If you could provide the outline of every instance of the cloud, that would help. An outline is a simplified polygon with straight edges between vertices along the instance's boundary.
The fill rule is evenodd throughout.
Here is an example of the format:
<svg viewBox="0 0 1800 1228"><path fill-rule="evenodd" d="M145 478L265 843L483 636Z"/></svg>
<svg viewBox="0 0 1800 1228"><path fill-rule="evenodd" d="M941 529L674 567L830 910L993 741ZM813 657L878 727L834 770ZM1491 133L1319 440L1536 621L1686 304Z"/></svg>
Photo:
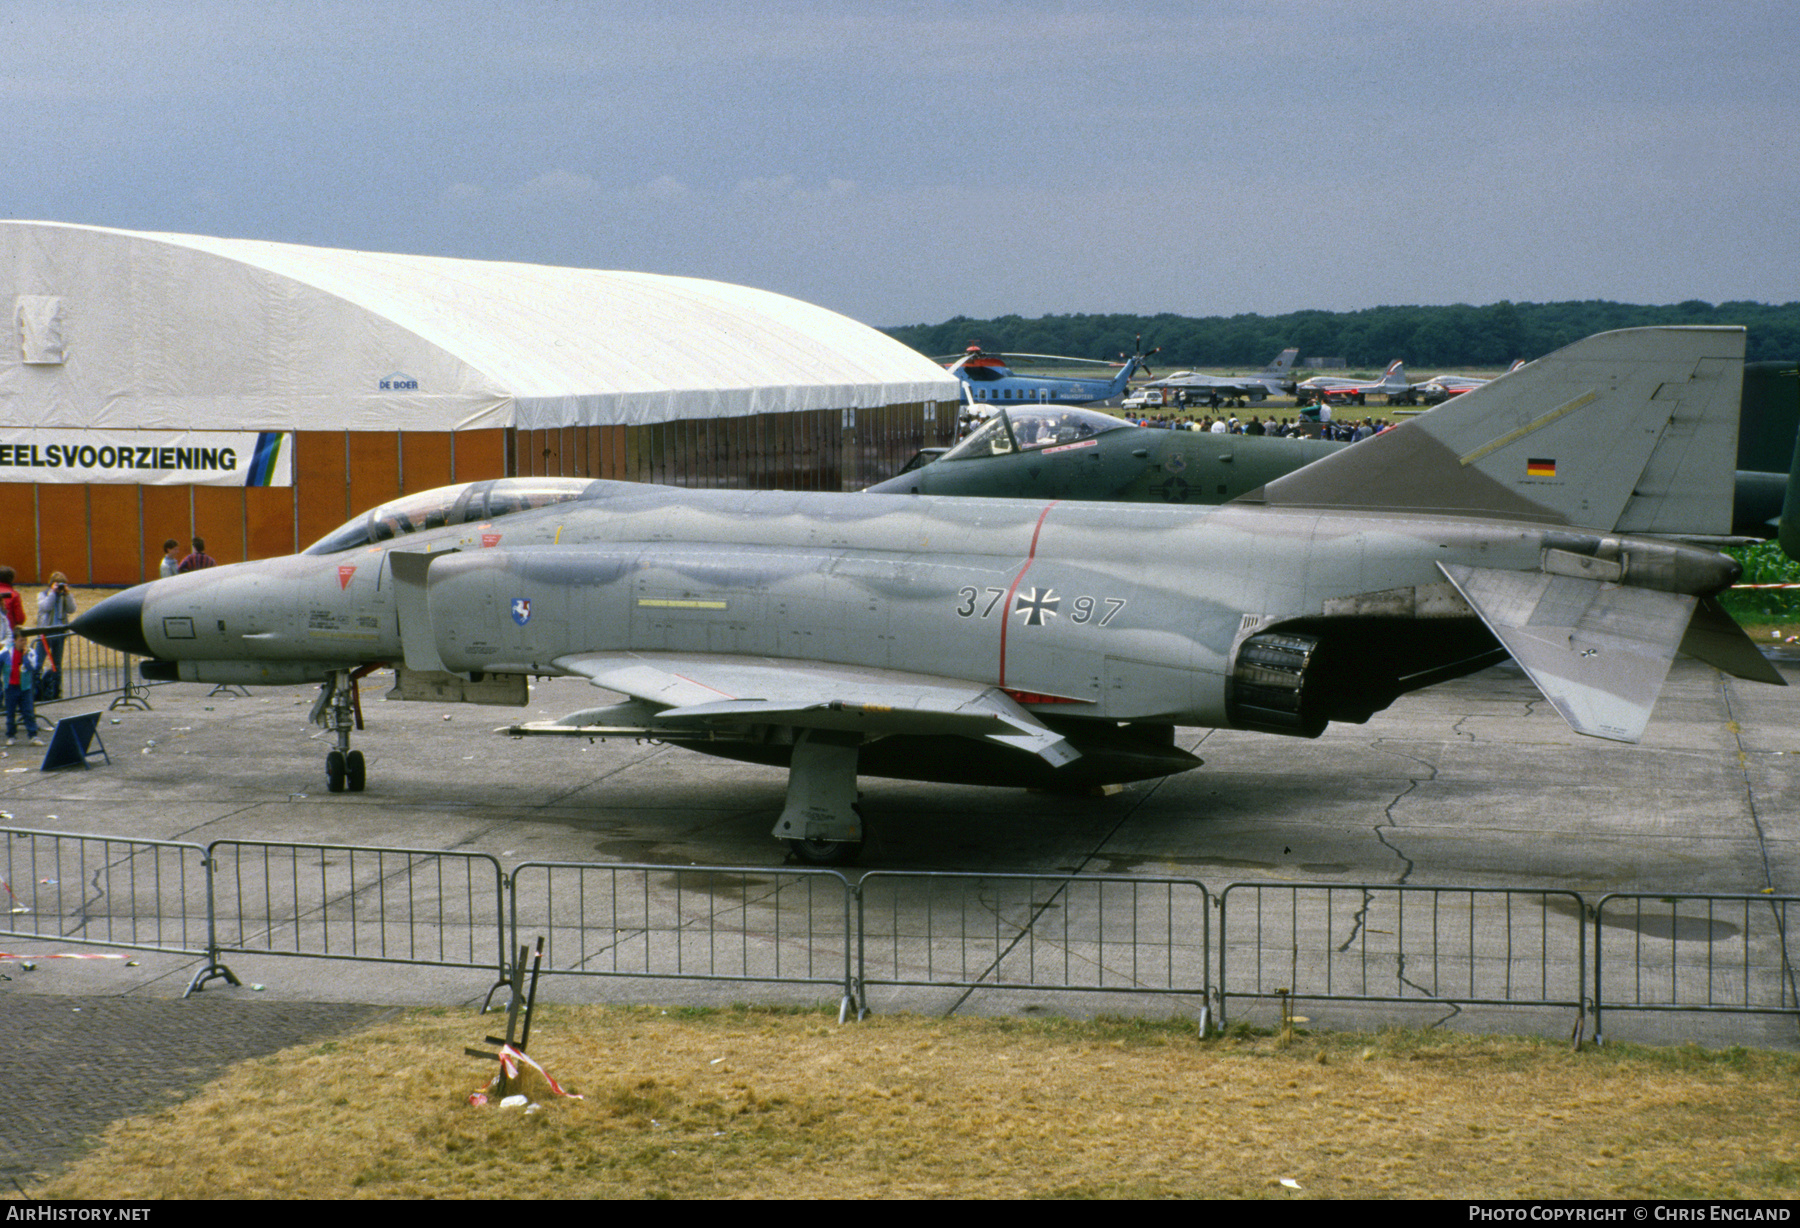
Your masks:
<svg viewBox="0 0 1800 1228"><path fill-rule="evenodd" d="M532 203L576 201L597 196L601 190L597 181L589 176L563 170L559 168L537 176L513 189L510 195L515 200Z"/></svg>
<svg viewBox="0 0 1800 1228"><path fill-rule="evenodd" d="M655 201L664 202L672 202L684 199L691 195L690 189L685 184L671 176L662 175L634 190L633 194Z"/></svg>
<svg viewBox="0 0 1800 1228"><path fill-rule="evenodd" d="M880 323L1008 312L1274 310L1507 297L1795 299L1800 271L1781 256L1800 220L1800 164L1787 137L1800 117L1800 60L1776 37L1792 2L1659 0L1375 0L1336 6L1309 0L907 0L872 7L815 0L698 0L674 10L649 3L292 0L260 8L209 0L83 0L0 19L12 56L0 72L0 112L11 118L7 189L10 214L382 250L703 275L793 294Z"/></svg>
<svg viewBox="0 0 1800 1228"><path fill-rule="evenodd" d="M741 180L732 188L732 194L737 197L787 204L807 204L847 198L856 195L857 187L854 181L838 178L827 178L822 187L812 188L804 187L796 176L789 174L769 177L757 177Z"/></svg>

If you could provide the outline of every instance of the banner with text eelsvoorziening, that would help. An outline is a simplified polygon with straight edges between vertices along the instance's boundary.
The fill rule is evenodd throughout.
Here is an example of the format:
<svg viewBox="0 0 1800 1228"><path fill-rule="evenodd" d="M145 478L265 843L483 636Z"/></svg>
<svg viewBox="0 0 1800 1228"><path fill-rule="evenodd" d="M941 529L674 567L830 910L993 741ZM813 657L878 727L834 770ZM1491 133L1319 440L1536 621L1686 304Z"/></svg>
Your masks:
<svg viewBox="0 0 1800 1228"><path fill-rule="evenodd" d="M45 428L0 428L0 482L105 483L247 487L284 487L293 485L294 432L261 432L97 430Z"/></svg>

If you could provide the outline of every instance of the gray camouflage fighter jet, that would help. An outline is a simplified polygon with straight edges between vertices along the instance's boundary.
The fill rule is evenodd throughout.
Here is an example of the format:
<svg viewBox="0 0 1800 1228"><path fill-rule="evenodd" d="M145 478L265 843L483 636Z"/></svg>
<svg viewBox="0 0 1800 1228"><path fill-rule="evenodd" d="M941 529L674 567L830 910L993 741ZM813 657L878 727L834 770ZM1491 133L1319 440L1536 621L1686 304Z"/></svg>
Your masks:
<svg viewBox="0 0 1800 1228"><path fill-rule="evenodd" d="M1090 409L1017 404L999 411L952 448L924 449L897 475L865 488L868 493L1079 500L1140 501L1199 504L1228 502L1352 444L1310 438L1220 434L1138 426ZM1800 524L1800 495L1787 473L1738 470L1735 474L1730 535L1745 542L1774 536L1779 520Z"/></svg>
<svg viewBox="0 0 1800 1228"><path fill-rule="evenodd" d="M1317 736L1330 721L1363 722L1407 692L1514 657L1578 732L1637 741L1678 649L1747 679L1783 681L1714 599L1739 573L1732 559L1652 534L1725 531L1745 335L1735 328L1652 328L1595 335L1418 419L1215 507L680 489L573 479L511 479L407 496L350 523L298 556L210 569L134 588L98 604L75 624L90 639L148 657L146 674L202 682L324 684L314 717L339 735L326 767L332 789L364 787L363 756L349 749L354 679L382 662L396 666L402 696L524 703L528 676L580 676L624 698L511 733L655 737L703 752L790 767L787 803L773 830L805 861L848 860L863 841L857 775L1070 788L1175 774L1200 763L1173 743L1178 724Z"/></svg>
<svg viewBox="0 0 1800 1228"><path fill-rule="evenodd" d="M1228 403L1235 406L1261 401L1272 395L1290 392L1295 388L1293 365L1299 353L1298 348L1287 348L1259 373L1245 376L1212 376L1190 371L1180 371L1142 385L1142 389L1161 389L1172 399L1178 397L1186 404L1217 407Z"/></svg>

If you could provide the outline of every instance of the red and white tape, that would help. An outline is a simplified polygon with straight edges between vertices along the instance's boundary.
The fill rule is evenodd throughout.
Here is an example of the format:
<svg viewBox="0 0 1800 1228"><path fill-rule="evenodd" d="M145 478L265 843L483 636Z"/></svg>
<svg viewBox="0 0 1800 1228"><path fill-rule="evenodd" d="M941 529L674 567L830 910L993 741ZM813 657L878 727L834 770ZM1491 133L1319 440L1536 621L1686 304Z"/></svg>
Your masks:
<svg viewBox="0 0 1800 1228"><path fill-rule="evenodd" d="M468 1099L471 1104L479 1106L488 1103L487 1093L493 1090L503 1077L508 1080L518 1079L519 1073L519 1063L523 1062L538 1072L557 1096L574 1099L585 1099L580 1095L566 1092L542 1066L522 1051L510 1045L504 1045L498 1054L502 1070L482 1089L470 1094Z"/></svg>

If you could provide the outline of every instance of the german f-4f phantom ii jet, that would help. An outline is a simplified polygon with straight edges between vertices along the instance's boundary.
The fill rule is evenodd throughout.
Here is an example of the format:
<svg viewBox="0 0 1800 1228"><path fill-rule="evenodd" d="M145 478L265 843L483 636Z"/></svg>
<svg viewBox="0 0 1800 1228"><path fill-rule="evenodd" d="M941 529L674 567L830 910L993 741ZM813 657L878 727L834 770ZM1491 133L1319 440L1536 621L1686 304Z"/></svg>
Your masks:
<svg viewBox="0 0 1800 1228"><path fill-rule="evenodd" d="M130 589L97 605L75 625L88 638L148 657L147 674L202 682L324 684L315 717L339 734L326 768L333 789L363 787L366 769L349 742L352 680L377 664L393 664L403 693L524 703L529 676L580 676L624 698L511 733L650 736L708 753L789 767L788 801L773 830L805 861L847 860L862 843L858 774L1015 786L1081 787L1178 773L1200 763L1173 743L1175 726L1214 726L1315 737L1332 721L1363 722L1407 692L1514 657L1578 732L1637 741L1678 649L1747 679L1782 680L1714 600L1739 574L1732 559L1659 535L1722 532L1728 525L1744 334L1733 328L1651 328L1592 336L1421 418L1213 507L681 489L574 479L511 479L408 496L353 521L299 556L211 569Z"/></svg>

